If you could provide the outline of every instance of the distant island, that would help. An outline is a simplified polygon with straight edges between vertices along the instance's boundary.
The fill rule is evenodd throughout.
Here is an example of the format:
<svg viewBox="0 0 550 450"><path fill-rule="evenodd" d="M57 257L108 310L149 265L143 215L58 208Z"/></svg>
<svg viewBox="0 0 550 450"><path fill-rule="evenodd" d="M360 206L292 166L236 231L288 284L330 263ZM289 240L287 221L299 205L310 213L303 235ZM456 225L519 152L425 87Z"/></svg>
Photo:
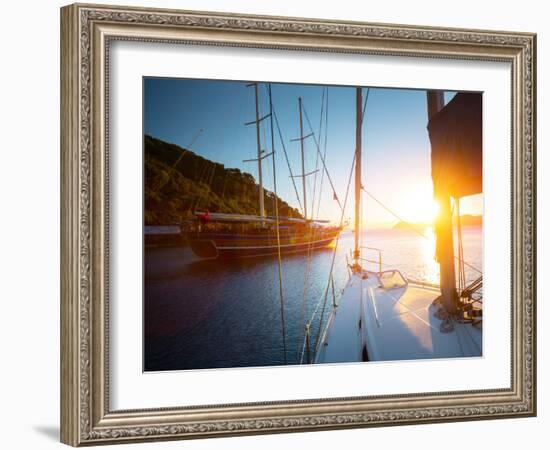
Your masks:
<svg viewBox="0 0 550 450"><path fill-rule="evenodd" d="M392 229L399 230L410 230L411 227L417 230L422 232L425 228L432 227L432 223L412 223L401 221L393 225ZM482 224L483 217L480 215L461 215L461 226L478 226ZM453 218L453 223L456 223L456 218Z"/></svg>
<svg viewBox="0 0 550 450"><path fill-rule="evenodd" d="M418 231L423 232L425 228L432 227L432 223L413 223L402 221L400 221L395 224L392 228L392 229L397 230L411 230L411 228L413 228Z"/></svg>
<svg viewBox="0 0 550 450"><path fill-rule="evenodd" d="M191 217L195 211L208 211L213 213L258 214L259 190L253 176L236 168L227 168L222 164L204 158L189 150L145 134L144 141L144 221L147 226L178 224ZM279 214L283 216L301 218L301 213L277 196ZM274 215L274 193L264 189L266 215ZM181 157L179 163L172 169L173 165Z"/></svg>

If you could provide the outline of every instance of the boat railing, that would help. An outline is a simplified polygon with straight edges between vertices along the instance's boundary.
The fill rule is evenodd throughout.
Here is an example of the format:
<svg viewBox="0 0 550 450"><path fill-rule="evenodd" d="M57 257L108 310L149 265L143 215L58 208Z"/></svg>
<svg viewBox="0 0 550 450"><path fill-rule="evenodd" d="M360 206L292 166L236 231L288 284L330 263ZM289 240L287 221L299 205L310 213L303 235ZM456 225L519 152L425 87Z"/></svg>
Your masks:
<svg viewBox="0 0 550 450"><path fill-rule="evenodd" d="M367 263L376 264L378 265L378 272L381 273L383 264L382 257L382 250L378 248L363 246L360 247L361 251L360 260ZM363 250L369 251L371 252L375 252L379 255L377 260L370 259L365 257L363 257Z"/></svg>
<svg viewBox="0 0 550 450"><path fill-rule="evenodd" d="M408 277L407 276L407 281L411 284L413 284L420 287L436 289L440 290L440 285L435 283L432 283L427 281L415 279Z"/></svg>
<svg viewBox="0 0 550 450"><path fill-rule="evenodd" d="M377 265L379 274L383 272L383 268L384 264L383 261L382 250L378 248L373 247L361 246L361 255L360 259L361 261ZM402 275L406 282L422 287L437 289L441 289L440 288L439 284L429 282L424 280L420 280L408 277ZM371 259L363 256L363 250L377 253L378 257L377 259Z"/></svg>

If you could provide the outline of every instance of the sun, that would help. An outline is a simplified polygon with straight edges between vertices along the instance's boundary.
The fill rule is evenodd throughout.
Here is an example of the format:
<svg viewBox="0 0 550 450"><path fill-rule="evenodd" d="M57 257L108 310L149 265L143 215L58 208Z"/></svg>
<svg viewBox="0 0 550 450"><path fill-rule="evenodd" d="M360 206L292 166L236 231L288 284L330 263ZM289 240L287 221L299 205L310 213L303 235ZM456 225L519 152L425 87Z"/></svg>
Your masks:
<svg viewBox="0 0 550 450"><path fill-rule="evenodd" d="M418 185L416 186L410 186L406 194L402 197L403 201L403 217L413 223L430 225L434 223L438 216L440 211L440 206L433 197L433 192L430 185Z"/></svg>
<svg viewBox="0 0 550 450"><path fill-rule="evenodd" d="M428 227L434 226L435 222L440 217L440 205L434 198L431 182L419 182L403 183L396 187L389 185L385 193L386 197L381 200L376 199L367 203L364 207L363 214L370 226L394 227L397 223L402 222L416 225L422 229Z"/></svg>
<svg viewBox="0 0 550 450"><path fill-rule="evenodd" d="M440 205L432 198L428 197L429 198L422 198L418 199L414 202L412 206L410 215L411 219L414 223L433 225L439 214L440 209Z"/></svg>

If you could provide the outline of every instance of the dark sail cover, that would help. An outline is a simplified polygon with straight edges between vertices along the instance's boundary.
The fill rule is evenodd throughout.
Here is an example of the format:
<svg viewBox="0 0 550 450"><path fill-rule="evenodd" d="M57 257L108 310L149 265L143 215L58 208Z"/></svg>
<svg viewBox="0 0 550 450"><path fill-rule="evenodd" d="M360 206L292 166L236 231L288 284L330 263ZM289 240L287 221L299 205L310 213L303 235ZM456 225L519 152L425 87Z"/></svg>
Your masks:
<svg viewBox="0 0 550 450"><path fill-rule="evenodd" d="M482 93L458 93L449 103L429 120L428 129L431 145L431 169L435 196L448 195L457 198L482 192Z"/></svg>

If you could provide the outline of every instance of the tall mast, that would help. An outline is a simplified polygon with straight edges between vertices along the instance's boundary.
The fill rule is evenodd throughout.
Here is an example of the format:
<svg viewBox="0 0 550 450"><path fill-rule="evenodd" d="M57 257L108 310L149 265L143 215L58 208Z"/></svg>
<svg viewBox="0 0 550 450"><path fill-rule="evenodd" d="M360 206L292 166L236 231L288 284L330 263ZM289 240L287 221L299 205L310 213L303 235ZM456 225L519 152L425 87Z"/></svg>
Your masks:
<svg viewBox="0 0 550 450"><path fill-rule="evenodd" d="M255 94L256 124L257 146L258 171L259 175L259 204L260 216L262 219L265 217L264 200L263 178L262 171L262 155L260 133L260 122L259 99L259 87L258 83L255 83Z"/></svg>
<svg viewBox="0 0 550 450"><path fill-rule="evenodd" d="M245 123L245 125L249 125L256 124L257 150L257 158L245 160L242 162L258 162L259 197L259 211L261 219L265 218L264 197L262 163L263 159L271 155L271 153L262 155L264 154L261 148L260 127L260 122L271 116L271 112L260 118L259 91L259 84L255 82L247 85L247 87L255 86L255 98L256 120ZM262 219L262 224L265 222Z"/></svg>
<svg viewBox="0 0 550 450"><path fill-rule="evenodd" d="M356 138L355 161L355 233L354 258L357 265L360 255L359 243L360 233L360 221L361 185L361 171L362 137L362 88L357 86L356 91Z"/></svg>
<svg viewBox="0 0 550 450"><path fill-rule="evenodd" d="M302 173L303 195L304 217L307 221L307 207L306 184L305 164L304 155L304 145L303 124L302 101L301 97L298 98L299 104L300 128L300 135L301 153Z"/></svg>
<svg viewBox="0 0 550 450"><path fill-rule="evenodd" d="M302 98L300 97L298 98L299 106L300 130L300 138L291 139L291 141L300 141L301 147L301 152L302 174L293 176L302 178L303 192L303 197L304 219L308 220L307 219L307 200L306 181L306 177L315 173L319 170L315 170L308 173L305 172L305 163L304 144L304 140L314 135L312 131L310 134L304 136L303 131L303 113Z"/></svg>

